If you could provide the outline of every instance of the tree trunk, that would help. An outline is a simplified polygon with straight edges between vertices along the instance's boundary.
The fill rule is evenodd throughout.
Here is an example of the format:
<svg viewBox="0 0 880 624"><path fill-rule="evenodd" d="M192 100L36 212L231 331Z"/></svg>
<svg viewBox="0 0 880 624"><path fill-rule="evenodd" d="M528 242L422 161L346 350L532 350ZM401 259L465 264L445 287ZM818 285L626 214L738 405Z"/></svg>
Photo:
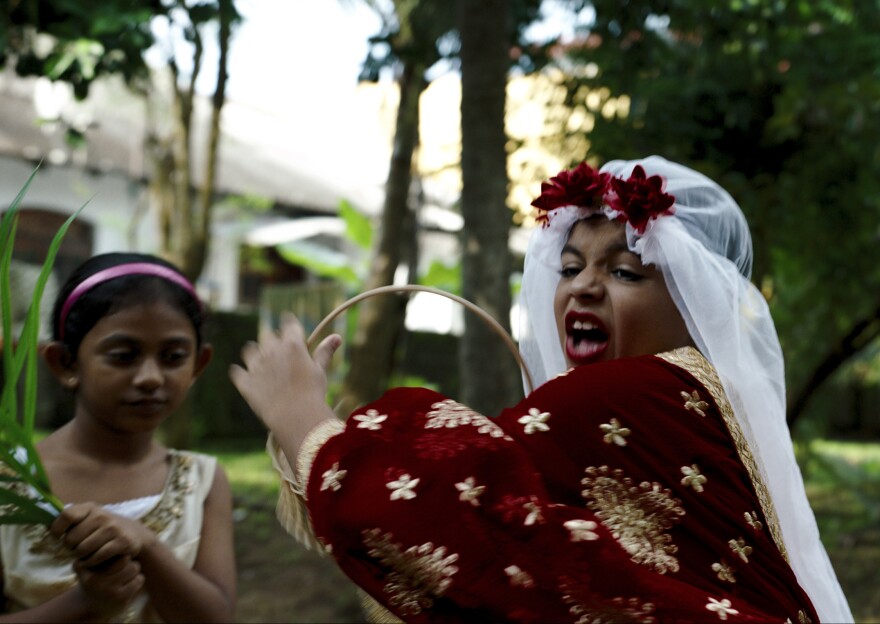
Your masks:
<svg viewBox="0 0 880 624"><path fill-rule="evenodd" d="M419 63L410 62L405 64L400 80L400 102L397 114L394 142L377 245L364 290L392 284L395 272L402 259L407 220L415 218L409 207L410 188L412 181L413 153L418 140L419 110L419 96L425 87L424 66ZM394 364L395 348L404 322L406 299L389 295L366 298L359 304L358 321L354 336L348 348L349 369L342 387L342 401L337 408L337 413L346 416L355 408L377 398L386 387Z"/></svg>
<svg viewBox="0 0 880 624"><path fill-rule="evenodd" d="M508 180L506 162L505 106L506 85L509 62L507 39L508 0L459 0L459 30L461 38L461 63L462 89L461 112L463 186L461 204L464 225L462 239L462 294L493 316L508 332L511 301L509 280L511 267L508 239L513 217L506 204ZM521 397L520 377L513 359L501 339L473 315L466 315L464 333L459 353L462 402L483 413L493 414Z"/></svg>
<svg viewBox="0 0 880 624"><path fill-rule="evenodd" d="M822 361L817 365L807 381L788 403L787 419L790 429L803 413L809 400L818 388L836 371L851 358L864 348L880 337L880 305L878 305L871 314L853 324L849 332L833 347Z"/></svg>
<svg viewBox="0 0 880 624"><path fill-rule="evenodd" d="M218 38L219 56L217 70L217 80L215 90L211 100L211 117L208 137L205 169L197 203L193 211L193 224L192 237L188 248L183 250L184 272L193 280L197 279L204 267L210 244L210 236L214 199L214 189L217 167L219 141L221 133L220 123L222 110L226 101L225 94L228 75L228 55L231 36L231 27L234 11L231 0L219 0L219 19Z"/></svg>
<svg viewBox="0 0 880 624"><path fill-rule="evenodd" d="M163 257L176 264L194 283L203 270L209 247L221 119L228 74L228 55L232 23L236 14L231 0L221 0L218 4L218 38L219 54L216 86L211 101L211 113L208 137L205 146L205 165L199 190L194 195L192 179L192 129L196 82L202 66L203 45L197 28L194 46L193 71L186 87L180 87L178 70L174 61L170 62L173 84L174 124L170 150L162 150L160 141L156 141L154 197L159 202L161 246ZM169 420L163 430L166 443L177 448L188 448L194 440L192 409L193 401L189 399L182 404L174 418Z"/></svg>

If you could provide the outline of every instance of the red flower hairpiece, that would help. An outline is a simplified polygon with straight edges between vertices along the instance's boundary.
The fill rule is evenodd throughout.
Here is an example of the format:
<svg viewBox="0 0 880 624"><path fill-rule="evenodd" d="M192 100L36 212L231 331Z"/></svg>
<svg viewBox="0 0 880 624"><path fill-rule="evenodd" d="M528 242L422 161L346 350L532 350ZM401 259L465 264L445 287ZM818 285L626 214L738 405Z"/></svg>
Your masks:
<svg viewBox="0 0 880 624"><path fill-rule="evenodd" d="M611 180L611 190L606 199L609 207L618 212L618 220L629 222L638 234L643 234L649 221L660 216L672 214L674 210L673 205L675 201L675 197L664 192L665 181L663 177L658 175L647 177L643 168L638 164L629 179L625 180L617 178Z"/></svg>
<svg viewBox="0 0 880 624"><path fill-rule="evenodd" d="M638 234L643 234L649 221L663 215L673 214L675 197L664 192L665 179L660 175L647 176L641 165L636 165L630 177L626 180L610 177L609 173L602 173L584 162L574 169L562 171L547 182L542 183L541 195L530 204L542 212L536 220L548 226L552 211L567 206L573 206L597 210L606 206L617 213L616 218L621 221L629 222Z"/></svg>
<svg viewBox="0 0 880 624"><path fill-rule="evenodd" d="M542 222L545 228L549 223L550 211L566 206L574 206L586 208L601 208L604 202L604 196L608 190L609 174L600 172L592 167L587 162L583 162L572 170L564 170L541 185L541 195L530 204L545 213L538 215L537 221Z"/></svg>

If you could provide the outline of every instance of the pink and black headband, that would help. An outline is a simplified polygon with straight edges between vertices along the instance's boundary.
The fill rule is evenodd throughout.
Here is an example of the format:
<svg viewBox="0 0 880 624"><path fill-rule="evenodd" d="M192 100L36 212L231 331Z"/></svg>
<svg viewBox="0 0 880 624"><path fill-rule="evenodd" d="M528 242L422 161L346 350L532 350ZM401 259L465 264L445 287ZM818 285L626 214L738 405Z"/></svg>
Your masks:
<svg viewBox="0 0 880 624"><path fill-rule="evenodd" d="M68 314L77 301L85 294L101 284L114 279L130 275L146 275L159 277L178 285L191 295L195 301L201 302L192 283L175 270L162 265L145 262L135 262L117 265L97 272L91 275L78 284L70 293L65 300L59 315L59 334L63 339L63 332Z"/></svg>

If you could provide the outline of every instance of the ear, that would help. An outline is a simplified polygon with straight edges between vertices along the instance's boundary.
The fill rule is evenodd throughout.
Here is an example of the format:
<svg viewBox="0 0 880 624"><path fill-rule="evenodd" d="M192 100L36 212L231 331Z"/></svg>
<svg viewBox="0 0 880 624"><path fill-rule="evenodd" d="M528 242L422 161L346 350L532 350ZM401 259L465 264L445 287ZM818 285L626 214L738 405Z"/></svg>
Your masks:
<svg viewBox="0 0 880 624"><path fill-rule="evenodd" d="M77 389L79 383L75 360L64 345L58 341L53 341L48 343L41 348L41 354L49 369L53 375L64 388L73 391Z"/></svg>
<svg viewBox="0 0 880 624"><path fill-rule="evenodd" d="M208 343L204 343L200 348L199 352L196 357L193 374L193 382L195 382L202 373L213 358L214 350L212 345Z"/></svg>

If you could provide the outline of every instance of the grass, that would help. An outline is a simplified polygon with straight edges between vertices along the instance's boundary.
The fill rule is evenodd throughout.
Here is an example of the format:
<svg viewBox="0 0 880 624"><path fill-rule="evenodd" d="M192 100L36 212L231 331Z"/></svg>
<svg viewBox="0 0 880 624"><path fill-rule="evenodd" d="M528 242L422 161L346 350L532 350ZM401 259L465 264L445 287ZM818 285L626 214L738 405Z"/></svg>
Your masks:
<svg viewBox="0 0 880 624"><path fill-rule="evenodd" d="M261 441L207 446L204 451L216 455L229 474L235 499L236 541L239 575L239 622L357 622L363 620L354 588L330 560L304 549L281 529L273 513L278 490L278 480ZM880 595L876 591L880 566L880 443L855 443L818 440L798 447L808 491L825 544L857 622L880 622Z"/></svg>
<svg viewBox="0 0 880 624"><path fill-rule="evenodd" d="M799 446L798 452L806 482L807 492L815 512L822 538L849 602L856 622L880 622L880 594L875 590L880 582L880 487L880 444L815 440L807 447Z"/></svg>
<svg viewBox="0 0 880 624"><path fill-rule="evenodd" d="M283 530L275 517L275 505L278 493L279 480L264 449L264 440L206 445L201 450L217 457L229 476L234 498L235 542L238 577L238 601L236 622L324 622L343 623L364 621L355 587L330 559L305 549Z"/></svg>

